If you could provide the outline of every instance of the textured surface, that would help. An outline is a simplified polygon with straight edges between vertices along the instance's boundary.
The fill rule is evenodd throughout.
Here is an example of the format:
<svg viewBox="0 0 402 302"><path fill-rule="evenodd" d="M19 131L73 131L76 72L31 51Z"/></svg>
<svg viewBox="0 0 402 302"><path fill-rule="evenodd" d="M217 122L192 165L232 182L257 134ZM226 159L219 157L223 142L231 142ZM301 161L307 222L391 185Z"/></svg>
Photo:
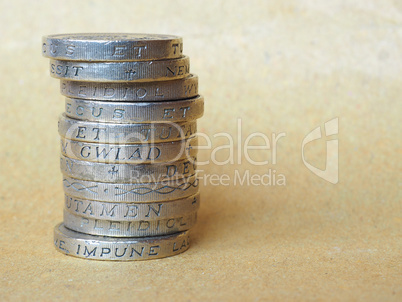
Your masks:
<svg viewBox="0 0 402 302"><path fill-rule="evenodd" d="M401 205L400 200L401 150L400 137L402 49L402 5L397 0L313 1L236 1L114 1L111 7L109 1L15 1L0 1L0 37L0 103L0 153L2 157L0 168L0 295L2 301L45 300L49 301L96 300L185 300L321 300L401 301L402 297L401 256ZM208 184L201 188L202 200L198 223L192 233L192 247L182 255L160 260L130 263L111 263L76 259L59 254L52 245L53 227L62 220L63 193L59 169L57 119L64 108L58 82L49 75L49 62L40 53L42 35L69 32L150 32L183 35L184 53L191 57L191 70L200 76L200 92L205 95L206 111L199 123L200 131L210 136L224 131L234 135L235 163L226 165L209 164L203 167L205 174L226 174L233 179L229 186ZM339 182L335 186L311 173L301 161L301 145L305 134L335 117L339 118ZM273 152L261 150L249 151L254 160L269 159L269 163L261 166L250 165L244 155L238 162L237 117L242 119L243 144L248 134L259 131L268 135L286 133L278 142L276 164L272 161ZM270 170L286 177L286 185L260 186L233 184L235 171L261 175ZM310 143L305 150L306 161L324 169L326 144L325 139ZM222 162L228 157L227 149L214 153L204 149L199 160L206 160L212 155ZM214 137L213 146L228 144L228 138ZM254 144L261 144L261 138L256 138Z"/></svg>

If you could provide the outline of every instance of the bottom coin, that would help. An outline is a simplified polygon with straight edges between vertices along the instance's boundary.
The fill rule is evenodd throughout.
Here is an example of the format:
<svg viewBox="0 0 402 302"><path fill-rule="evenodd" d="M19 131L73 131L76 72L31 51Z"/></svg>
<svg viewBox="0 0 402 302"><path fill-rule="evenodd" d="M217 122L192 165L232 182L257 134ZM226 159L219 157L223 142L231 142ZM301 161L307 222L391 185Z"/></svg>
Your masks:
<svg viewBox="0 0 402 302"><path fill-rule="evenodd" d="M182 232L170 235L162 236L134 238L119 238L89 235L69 230L64 227L63 223L59 223L54 230L54 242L55 246L58 251L67 255L88 259L97 260L127 261L136 260L146 260L162 258L176 255L186 251L189 247L189 231Z"/></svg>

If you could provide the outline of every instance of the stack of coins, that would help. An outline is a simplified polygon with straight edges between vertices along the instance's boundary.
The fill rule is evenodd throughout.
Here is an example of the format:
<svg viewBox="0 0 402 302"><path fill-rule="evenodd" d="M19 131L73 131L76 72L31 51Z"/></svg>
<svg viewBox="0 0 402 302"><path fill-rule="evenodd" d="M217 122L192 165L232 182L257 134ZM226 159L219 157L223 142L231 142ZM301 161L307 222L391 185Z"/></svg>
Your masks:
<svg viewBox="0 0 402 302"><path fill-rule="evenodd" d="M61 166L65 196L64 221L55 227L55 245L60 252L82 258L104 260L139 260L160 258L179 254L189 248L189 229L195 224L200 201L198 182L196 174L197 119L203 115L203 98L198 95L198 77L189 73L189 58L183 55L182 39L176 36L141 34L63 34L43 37L43 56L50 58L50 72L52 76L61 80L61 94L65 96L65 111L59 118L59 133L61 137Z"/></svg>

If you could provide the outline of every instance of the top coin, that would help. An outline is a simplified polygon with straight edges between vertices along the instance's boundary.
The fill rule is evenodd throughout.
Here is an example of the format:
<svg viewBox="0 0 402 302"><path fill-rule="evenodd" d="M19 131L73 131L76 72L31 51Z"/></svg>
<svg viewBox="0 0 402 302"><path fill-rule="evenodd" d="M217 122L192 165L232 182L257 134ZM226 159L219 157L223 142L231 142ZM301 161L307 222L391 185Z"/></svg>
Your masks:
<svg viewBox="0 0 402 302"><path fill-rule="evenodd" d="M81 34L66 34L50 35L42 37L42 54L46 57L60 60L79 61L137 61L167 59L180 58L183 54L183 43L181 37L170 35L123 33L85 33Z"/></svg>

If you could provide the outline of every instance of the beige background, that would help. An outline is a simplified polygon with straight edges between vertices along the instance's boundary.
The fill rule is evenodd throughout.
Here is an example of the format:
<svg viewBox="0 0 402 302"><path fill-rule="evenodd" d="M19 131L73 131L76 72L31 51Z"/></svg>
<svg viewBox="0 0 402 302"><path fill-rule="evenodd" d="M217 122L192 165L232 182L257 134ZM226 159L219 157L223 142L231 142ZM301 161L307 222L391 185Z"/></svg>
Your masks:
<svg viewBox="0 0 402 302"><path fill-rule="evenodd" d="M306 0L270 1L2 1L0 23L0 142L0 296L2 301L42 300L46 301L93 300L161 300L178 301L217 300L278 301L291 300L348 301L397 301L402 299L401 252L401 205L400 200L401 150L400 137L402 49L402 5L399 0L311 1ZM57 118L64 108L57 81L49 77L47 59L41 57L41 35L67 32L144 32L177 34L184 36L184 51L191 59L191 70L200 76L200 91L206 98L205 116L199 121L201 131L210 136L223 131L233 134L237 148L237 117L242 119L243 142L248 134L259 131L269 136L273 133L287 133L278 143L277 162L258 167L248 164L244 156L241 164L220 166L212 164L203 167L206 174L227 174L232 177L236 170L261 175L272 169L286 177L286 186L203 186L199 222L192 234L192 245L189 251L179 256L155 261L124 263L88 261L65 256L57 252L52 245L52 229L62 218L63 196L58 161ZM301 158L301 142L307 133L335 117L339 117L339 183L334 185L319 178L305 167ZM326 139L306 146L306 159L314 165L324 169ZM271 159L271 151L252 151L254 160ZM227 140L214 138L213 145L227 144ZM210 151L203 151L199 158L209 159ZM228 155L224 150L217 154L221 161Z"/></svg>

